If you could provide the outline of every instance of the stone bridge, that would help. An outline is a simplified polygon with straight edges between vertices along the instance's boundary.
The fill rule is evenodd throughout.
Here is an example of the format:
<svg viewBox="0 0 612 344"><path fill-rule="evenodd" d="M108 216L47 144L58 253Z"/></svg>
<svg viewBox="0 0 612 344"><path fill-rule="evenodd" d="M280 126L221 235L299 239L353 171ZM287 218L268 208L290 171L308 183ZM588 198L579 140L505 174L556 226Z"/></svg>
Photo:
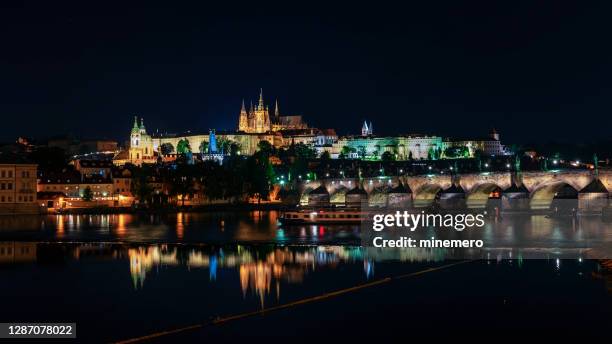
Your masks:
<svg viewBox="0 0 612 344"><path fill-rule="evenodd" d="M398 185L400 181L411 188L414 201L424 200L433 200L439 191L450 187L453 180L464 189L468 202L476 200L487 200L490 193L496 190L504 190L511 186L514 173L510 172L484 172L455 175L441 174L413 176L392 176L363 178L363 187L367 193L371 204L381 202L389 190ZM541 171L521 172L522 183L529 191L531 199L552 200L560 189L568 185L578 192L596 178L592 170L564 170L545 172ZM303 182L300 186L300 194L303 203L309 192L323 184L329 192L331 203L344 203L344 194L359 183L357 179L339 178ZM612 170L601 170L598 177L607 189L612 191Z"/></svg>

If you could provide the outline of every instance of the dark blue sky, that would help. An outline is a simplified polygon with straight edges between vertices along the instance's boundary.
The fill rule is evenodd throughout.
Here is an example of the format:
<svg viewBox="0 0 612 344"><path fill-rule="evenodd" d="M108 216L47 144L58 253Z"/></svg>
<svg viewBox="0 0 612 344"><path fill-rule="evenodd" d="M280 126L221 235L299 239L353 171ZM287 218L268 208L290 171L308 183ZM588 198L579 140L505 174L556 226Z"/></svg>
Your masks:
<svg viewBox="0 0 612 344"><path fill-rule="evenodd" d="M255 100L261 86L270 106L277 96L284 114L301 114L314 126L335 128L341 133L358 132L364 117L372 121L378 134L423 132L447 136L483 136L495 125L505 142L609 139L612 122L612 66L610 2L525 1L437 2L399 7L381 2L335 5L314 2L296 3L291 7L254 2L221 8L200 0L196 5L181 7L113 7L104 2L70 5L15 3L0 10L0 139L6 141L21 135L44 137L62 134L123 139L128 135L134 113L144 117L148 128L166 128L169 132L235 128L242 97Z"/></svg>

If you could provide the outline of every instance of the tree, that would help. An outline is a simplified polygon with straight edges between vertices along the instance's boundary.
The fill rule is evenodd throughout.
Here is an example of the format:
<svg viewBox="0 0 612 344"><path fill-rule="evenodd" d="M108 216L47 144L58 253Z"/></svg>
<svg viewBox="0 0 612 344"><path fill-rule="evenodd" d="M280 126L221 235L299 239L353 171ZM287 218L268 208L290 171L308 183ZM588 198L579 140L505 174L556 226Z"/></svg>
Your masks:
<svg viewBox="0 0 612 344"><path fill-rule="evenodd" d="M232 141L229 147L229 151L228 153L232 156L234 156L240 154L242 147L240 143ZM226 153L227 155L227 152Z"/></svg>
<svg viewBox="0 0 612 344"><path fill-rule="evenodd" d="M194 184L194 180L191 165L182 164L177 166L176 170L174 170L172 175L170 179L171 184L170 189L171 194L177 196L181 196L182 201L182 205L184 208L186 196L193 196L195 191Z"/></svg>
<svg viewBox="0 0 612 344"><path fill-rule="evenodd" d="M185 138L179 141L176 149L178 154L186 154L191 152L192 151L191 148L189 141Z"/></svg>
<svg viewBox="0 0 612 344"><path fill-rule="evenodd" d="M229 171L225 171L224 168L215 161L205 161L202 165L202 178L203 192L206 197L211 200L222 199L225 197L228 184L232 177Z"/></svg>
<svg viewBox="0 0 612 344"><path fill-rule="evenodd" d="M207 153L209 144L207 141L202 141L199 146L199 150L201 154Z"/></svg>
<svg viewBox="0 0 612 344"><path fill-rule="evenodd" d="M330 154L328 151L323 151L320 155L321 162L322 161L329 161L331 159L331 155Z"/></svg>
<svg viewBox="0 0 612 344"><path fill-rule="evenodd" d="M232 155L224 160L223 166L222 164L225 183L225 197L229 199L235 200L242 197L244 193L244 189L245 181L248 180L247 176L249 173L246 166L246 160L239 156Z"/></svg>
<svg viewBox="0 0 612 344"><path fill-rule="evenodd" d="M174 151L174 146L170 143L164 143L160 146L160 150L163 156L164 155L168 155L173 153Z"/></svg>
<svg viewBox="0 0 612 344"><path fill-rule="evenodd" d="M469 157L469 151L468 147L462 146L458 147L449 147L445 149L444 153L447 158L464 158Z"/></svg>
<svg viewBox="0 0 612 344"><path fill-rule="evenodd" d="M316 158L316 151L307 145L303 143L299 143L294 145L293 150L294 148L294 153L297 158L299 158L307 160Z"/></svg>
<svg viewBox="0 0 612 344"><path fill-rule="evenodd" d="M384 162L390 162L395 160L395 155L392 153L388 151L385 151L381 156L381 160Z"/></svg>
<svg viewBox="0 0 612 344"><path fill-rule="evenodd" d="M88 185L83 191L82 199L85 201L92 201L93 199L93 193L90 187Z"/></svg>
<svg viewBox="0 0 612 344"><path fill-rule="evenodd" d="M351 153L355 153L356 151L356 149L352 147L347 146L343 146L339 157L342 159L346 159Z"/></svg>
<svg viewBox="0 0 612 344"><path fill-rule="evenodd" d="M226 138L223 138L219 140L218 145L218 149L226 154L231 154L231 148L233 141Z"/></svg>
<svg viewBox="0 0 612 344"><path fill-rule="evenodd" d="M358 155L361 159L365 158L366 154L366 147L364 146L359 146L358 151Z"/></svg>
<svg viewBox="0 0 612 344"><path fill-rule="evenodd" d="M269 157L273 152L273 147L268 141L264 140L263 140L258 143L258 150L263 154Z"/></svg>
<svg viewBox="0 0 612 344"><path fill-rule="evenodd" d="M259 202L263 198L267 198L269 194L271 184L275 177L275 174L272 165L269 160L269 155L266 153L267 149L261 149L249 158L248 158L247 162L245 179L247 180L248 188L248 194L251 196L257 196ZM295 160L301 160L300 158Z"/></svg>
<svg viewBox="0 0 612 344"><path fill-rule="evenodd" d="M132 191L136 196L140 202L144 204L150 199L153 192L152 188L148 182L148 177L149 171L144 168L134 169L134 175L132 185Z"/></svg>

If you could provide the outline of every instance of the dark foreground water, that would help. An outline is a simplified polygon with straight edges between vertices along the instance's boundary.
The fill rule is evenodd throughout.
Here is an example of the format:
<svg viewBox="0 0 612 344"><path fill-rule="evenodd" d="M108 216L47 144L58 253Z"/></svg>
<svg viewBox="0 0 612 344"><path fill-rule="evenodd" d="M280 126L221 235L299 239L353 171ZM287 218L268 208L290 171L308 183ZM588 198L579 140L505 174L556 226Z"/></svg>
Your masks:
<svg viewBox="0 0 612 344"><path fill-rule="evenodd" d="M407 276L386 283L333 297L214 326L209 326L154 339L158 341L256 341L260 340L317 341L347 341L398 337L402 340L468 337L492 341L517 336L523 339L536 333L548 339L576 337L582 340L593 337L606 342L610 337L609 325L612 318L612 277L598 261L581 258L566 259L551 252L545 259L531 260L508 256L472 261L438 270L427 270L461 261L446 259L444 251L384 250L359 246L359 229L352 227L278 227L275 213L182 214L159 217L124 215L0 218L0 291L1 299L0 322L76 322L79 340L99 342L116 341L200 323L256 310L266 309L389 277ZM549 237L561 240L582 228L567 229L565 220L534 219L546 224L534 232L551 231Z"/></svg>

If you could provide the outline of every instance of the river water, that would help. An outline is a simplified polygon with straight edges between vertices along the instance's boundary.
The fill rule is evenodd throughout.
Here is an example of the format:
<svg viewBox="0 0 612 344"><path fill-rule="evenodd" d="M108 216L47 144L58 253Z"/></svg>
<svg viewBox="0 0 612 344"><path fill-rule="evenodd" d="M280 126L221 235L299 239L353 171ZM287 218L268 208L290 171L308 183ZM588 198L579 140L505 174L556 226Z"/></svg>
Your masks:
<svg viewBox="0 0 612 344"><path fill-rule="evenodd" d="M438 336L478 328L480 332L526 329L559 336L606 337L602 330L612 318L611 277L598 262L579 255L571 258L550 252L542 259L530 260L515 256L496 256L452 266L443 250L386 250L360 246L360 226L279 226L276 212L234 212L230 213L183 213L159 216L147 215L76 215L0 218L0 291L3 296L0 322L77 322L77 335L82 340L105 342L131 338L285 304L389 277L406 276L386 284L352 292L330 299L233 322L227 325L183 332L158 341L279 339L299 333L302 340L378 338L397 336L392 330L409 324L420 331L412 337L427 337L431 331ZM531 238L534 242L561 243L603 228L598 219L554 219L536 217L517 227L507 228L508 223L501 221L491 229L493 236Z"/></svg>

